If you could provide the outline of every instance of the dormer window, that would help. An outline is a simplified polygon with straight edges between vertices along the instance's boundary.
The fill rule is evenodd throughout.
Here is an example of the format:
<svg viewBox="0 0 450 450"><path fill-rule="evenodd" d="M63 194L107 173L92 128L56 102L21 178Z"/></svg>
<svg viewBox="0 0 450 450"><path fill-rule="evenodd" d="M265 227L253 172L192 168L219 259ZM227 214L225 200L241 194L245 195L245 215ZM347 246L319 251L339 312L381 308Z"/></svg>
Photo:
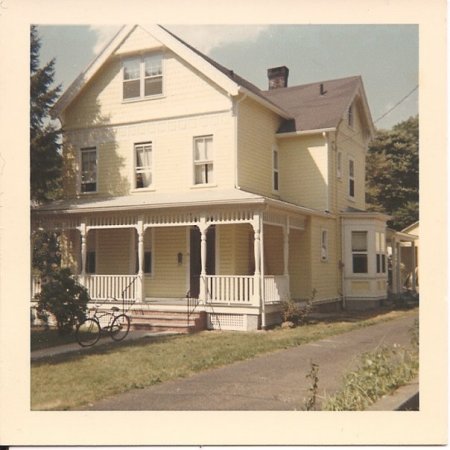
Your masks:
<svg viewBox="0 0 450 450"><path fill-rule="evenodd" d="M162 70L162 54L153 54L126 59L123 63L123 100L148 98L154 96L162 95L162 84L163 79Z"/></svg>

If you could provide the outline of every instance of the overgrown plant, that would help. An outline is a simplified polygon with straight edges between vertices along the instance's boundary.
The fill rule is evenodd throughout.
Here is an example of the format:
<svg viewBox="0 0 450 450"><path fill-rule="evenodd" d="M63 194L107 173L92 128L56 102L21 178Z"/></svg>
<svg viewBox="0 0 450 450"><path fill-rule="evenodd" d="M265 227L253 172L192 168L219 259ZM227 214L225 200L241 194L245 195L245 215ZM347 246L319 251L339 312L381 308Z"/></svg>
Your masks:
<svg viewBox="0 0 450 450"><path fill-rule="evenodd" d="M295 326L302 325L306 323L311 312L313 307L313 301L317 292L314 288L312 292L311 298L307 300L305 304L299 305L298 303L291 299L281 302L282 312L281 310L282 318L283 322L290 322Z"/></svg>
<svg viewBox="0 0 450 450"><path fill-rule="evenodd" d="M72 276L70 269L65 268L54 272L51 278L43 285L40 293L35 296L38 301L37 312L38 315L51 315L55 318L57 327L60 334L65 334L70 333L75 325L86 319L87 304L89 300L88 292L86 288L78 284Z"/></svg>
<svg viewBox="0 0 450 450"><path fill-rule="evenodd" d="M384 395L389 394L412 379L418 374L419 364L418 349L408 349L395 345L391 347L381 347L375 351L363 354L359 365L357 369L344 376L343 388L327 400L323 409L331 411L359 411L364 410Z"/></svg>
<svg viewBox="0 0 450 450"><path fill-rule="evenodd" d="M305 410L308 411L313 410L316 404L318 393L318 385L319 379L318 375L319 371L319 366L311 361L311 367L309 372L306 376L307 379L310 379L311 384L308 389L309 393L308 397L304 401Z"/></svg>

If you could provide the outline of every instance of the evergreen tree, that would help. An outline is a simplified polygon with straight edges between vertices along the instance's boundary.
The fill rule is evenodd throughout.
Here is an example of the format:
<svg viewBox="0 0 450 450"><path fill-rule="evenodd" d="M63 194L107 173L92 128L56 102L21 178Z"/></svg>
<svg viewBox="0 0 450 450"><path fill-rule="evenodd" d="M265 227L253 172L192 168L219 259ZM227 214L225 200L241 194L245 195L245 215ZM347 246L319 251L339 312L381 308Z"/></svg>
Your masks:
<svg viewBox="0 0 450 450"><path fill-rule="evenodd" d="M383 212L393 216L393 220L387 224L398 231L413 223L419 219L419 125L418 116L410 118L396 125L390 130L379 130L370 146L367 161L367 182L366 199L369 210Z"/></svg>
<svg viewBox="0 0 450 450"><path fill-rule="evenodd" d="M59 149L60 130L51 122L49 113L51 108L57 100L61 86L53 87L55 72L54 68L55 60L53 59L44 66L40 68L39 53L41 45L36 26L31 26L30 70L31 77L30 82L30 176L31 200L38 203L42 203L59 197L61 190L61 175L62 159Z"/></svg>

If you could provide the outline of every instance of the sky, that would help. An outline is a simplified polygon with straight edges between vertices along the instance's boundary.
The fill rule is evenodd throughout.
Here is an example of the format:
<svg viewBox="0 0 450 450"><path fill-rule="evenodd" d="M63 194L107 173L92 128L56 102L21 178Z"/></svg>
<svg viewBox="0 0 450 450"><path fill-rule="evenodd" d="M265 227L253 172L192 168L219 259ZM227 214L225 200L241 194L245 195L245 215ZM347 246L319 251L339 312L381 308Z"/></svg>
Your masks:
<svg viewBox="0 0 450 450"><path fill-rule="evenodd" d="M388 129L394 125L418 113L418 52L419 38L417 25L200 25L163 25L171 31L210 57L262 89L267 89L267 68L285 65L289 68L289 86L358 75L362 77L372 116L377 128ZM116 33L120 26L92 26L88 25L64 26L51 25L38 27L42 43L40 55L42 65L54 57L56 61L56 80L65 90Z"/></svg>

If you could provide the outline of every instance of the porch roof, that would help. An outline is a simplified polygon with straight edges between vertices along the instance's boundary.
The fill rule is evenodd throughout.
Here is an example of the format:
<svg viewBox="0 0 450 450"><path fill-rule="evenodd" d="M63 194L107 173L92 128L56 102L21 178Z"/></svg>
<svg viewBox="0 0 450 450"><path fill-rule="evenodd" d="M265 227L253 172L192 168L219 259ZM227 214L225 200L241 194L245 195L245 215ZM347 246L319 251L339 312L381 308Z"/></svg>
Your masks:
<svg viewBox="0 0 450 450"><path fill-rule="evenodd" d="M48 204L32 207L32 213L40 215L90 213L115 211L129 211L172 208L216 206L257 205L263 207L268 206L278 209L286 209L294 213L310 215L333 216L325 212L312 209L238 189L219 190L215 189L194 189L189 192L176 193L144 192L131 195L114 197L98 197L88 196L80 198L60 200Z"/></svg>

